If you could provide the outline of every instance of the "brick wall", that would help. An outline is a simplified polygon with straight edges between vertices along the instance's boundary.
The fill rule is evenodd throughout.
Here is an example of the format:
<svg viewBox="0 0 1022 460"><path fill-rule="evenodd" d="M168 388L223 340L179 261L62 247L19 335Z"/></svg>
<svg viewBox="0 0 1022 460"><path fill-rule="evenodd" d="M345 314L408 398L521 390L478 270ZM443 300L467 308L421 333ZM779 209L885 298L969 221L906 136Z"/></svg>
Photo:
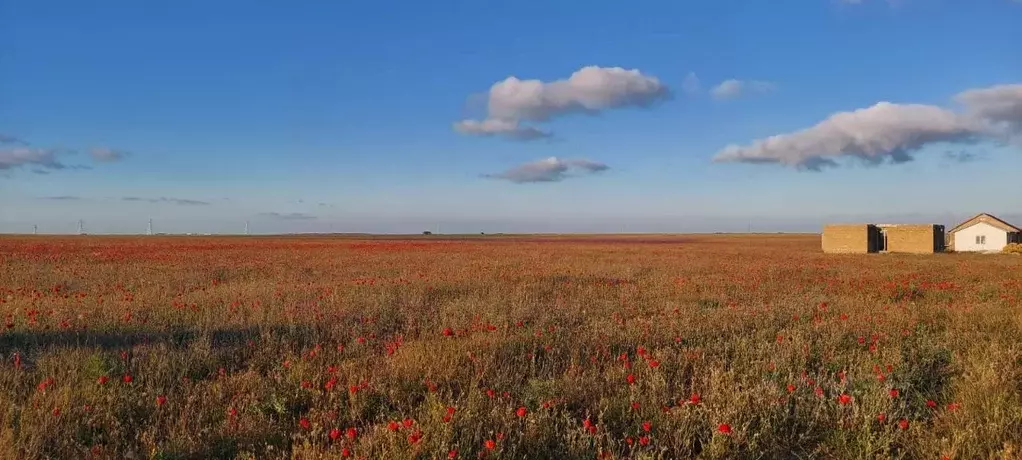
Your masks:
<svg viewBox="0 0 1022 460"><path fill-rule="evenodd" d="M887 248L888 252L927 254L936 252L942 249L944 237L942 226L934 225L911 225L884 226L883 230L886 234Z"/></svg>
<svg viewBox="0 0 1022 460"><path fill-rule="evenodd" d="M869 253L871 248L870 239L870 226L866 224L836 224L834 225L826 225L823 230L822 239L822 248L825 253Z"/></svg>

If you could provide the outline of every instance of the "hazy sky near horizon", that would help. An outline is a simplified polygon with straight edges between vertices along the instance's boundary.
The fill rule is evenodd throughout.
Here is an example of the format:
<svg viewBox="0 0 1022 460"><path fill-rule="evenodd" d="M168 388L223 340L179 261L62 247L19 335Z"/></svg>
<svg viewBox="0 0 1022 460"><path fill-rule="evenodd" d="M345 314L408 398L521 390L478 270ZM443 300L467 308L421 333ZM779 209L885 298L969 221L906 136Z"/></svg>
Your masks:
<svg viewBox="0 0 1022 460"><path fill-rule="evenodd" d="M241 232L249 220L254 232L315 231L417 232L428 229L454 232L613 231L816 230L821 222L899 218L948 224L983 211L1010 217L1022 214L1022 1L876 0L572 2L455 0L442 2L255 2L235 0L177 2L0 0L0 232L73 232L79 218L91 233L143 232L150 217L160 232Z"/></svg>

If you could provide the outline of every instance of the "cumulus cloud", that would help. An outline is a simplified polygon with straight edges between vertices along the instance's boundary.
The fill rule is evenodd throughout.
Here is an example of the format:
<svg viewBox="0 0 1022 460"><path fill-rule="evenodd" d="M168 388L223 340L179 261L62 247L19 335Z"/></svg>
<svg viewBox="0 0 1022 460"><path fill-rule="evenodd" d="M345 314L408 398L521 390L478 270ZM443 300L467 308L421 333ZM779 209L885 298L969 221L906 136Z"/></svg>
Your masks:
<svg viewBox="0 0 1022 460"><path fill-rule="evenodd" d="M610 169L605 164L585 159L560 159L555 156L518 166L497 174L486 175L485 177L507 180L516 183L558 182L572 176L574 174L592 174Z"/></svg>
<svg viewBox="0 0 1022 460"><path fill-rule="evenodd" d="M124 158L129 155L127 152L107 147L95 147L90 150L90 153L93 159L100 162L113 162Z"/></svg>
<svg viewBox="0 0 1022 460"><path fill-rule="evenodd" d="M977 139L986 133L973 119L936 106L881 102L868 108L834 114L812 127L792 133L772 136L745 146L729 145L715 155L714 160L720 162L777 163L816 171L824 166L837 166L836 158L855 157L875 165L884 161L903 162L912 160L911 153L928 144L943 142L969 142Z"/></svg>
<svg viewBox="0 0 1022 460"><path fill-rule="evenodd" d="M489 90L487 104L488 117L484 120L464 120L454 124L455 130L464 134L490 136L496 135L521 140L528 140L548 137L548 133L533 127L520 125L521 121L546 122L554 118L575 113L597 114L605 110L627 107L648 107L671 96L669 89L655 77L642 74L639 70L616 67L586 66L575 72L567 79L545 82L537 79L525 80L512 76L494 84Z"/></svg>
<svg viewBox="0 0 1022 460"><path fill-rule="evenodd" d="M729 79L722 82L710 90L711 95L717 99L733 99L749 93L762 93L771 91L775 89L775 85L769 82L761 81L746 81L735 79Z"/></svg>
<svg viewBox="0 0 1022 460"><path fill-rule="evenodd" d="M955 96L955 100L964 105L968 114L989 124L993 130L1000 131L1009 136L1022 136L1022 84L1006 84L984 88L967 90Z"/></svg>
<svg viewBox="0 0 1022 460"><path fill-rule="evenodd" d="M316 216L310 214L298 212L285 213L273 212L266 212L258 214L259 216L281 220L313 220L317 218Z"/></svg>
<svg viewBox="0 0 1022 460"><path fill-rule="evenodd" d="M132 202L143 202L156 204L159 203L165 203L189 206L201 206L210 205L210 202L190 199L172 198L167 197L147 198L128 196L130 197L123 197L122 200Z"/></svg>
<svg viewBox="0 0 1022 460"><path fill-rule="evenodd" d="M969 144L981 141L1000 143L1007 141L1022 145L1022 84L1004 84L983 88L969 89L953 97L965 110L958 112L933 105L878 103L871 107L848 112L835 113L816 125L793 133L781 134L758 140L744 146L729 145L715 155L714 162L775 163L806 169L818 170L825 166L836 166L841 158L857 158L869 164L879 164L886 161L898 163L913 160L912 153L933 143ZM961 162L974 161L977 157L969 152L960 151L947 158Z"/></svg>

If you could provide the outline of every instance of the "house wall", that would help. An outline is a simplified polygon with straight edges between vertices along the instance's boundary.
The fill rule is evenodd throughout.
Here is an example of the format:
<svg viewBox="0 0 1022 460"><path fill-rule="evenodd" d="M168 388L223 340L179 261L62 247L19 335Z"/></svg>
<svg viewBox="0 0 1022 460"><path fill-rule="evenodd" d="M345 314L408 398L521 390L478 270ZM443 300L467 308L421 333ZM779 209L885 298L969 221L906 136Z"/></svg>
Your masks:
<svg viewBox="0 0 1022 460"><path fill-rule="evenodd" d="M956 252L972 252L1001 251L1008 242L1008 232L988 224L980 222L965 228L963 228L954 233L954 247ZM986 236L985 244L976 244L976 236Z"/></svg>
<svg viewBox="0 0 1022 460"><path fill-rule="evenodd" d="M913 225L907 224L903 225L888 226L883 229L886 235L887 243L886 251L890 252L924 254L937 252L943 250L943 227L938 225Z"/></svg>
<svg viewBox="0 0 1022 460"><path fill-rule="evenodd" d="M875 247L875 228L866 224L852 224L850 225L838 224L836 225L826 225L823 230L822 239L822 248L825 253L865 253L872 252ZM870 235L874 235L873 239Z"/></svg>

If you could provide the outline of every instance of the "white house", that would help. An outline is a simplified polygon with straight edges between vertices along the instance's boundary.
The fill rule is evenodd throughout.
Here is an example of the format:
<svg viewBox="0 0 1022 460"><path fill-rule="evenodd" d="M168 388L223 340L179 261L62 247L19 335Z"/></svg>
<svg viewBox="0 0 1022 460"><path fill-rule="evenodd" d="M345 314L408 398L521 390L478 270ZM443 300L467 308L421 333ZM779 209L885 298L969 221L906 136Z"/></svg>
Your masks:
<svg viewBox="0 0 1022 460"><path fill-rule="evenodd" d="M1022 243L1022 230L989 214L980 214L952 228L949 232L955 252L981 252L1000 251L1009 243Z"/></svg>

